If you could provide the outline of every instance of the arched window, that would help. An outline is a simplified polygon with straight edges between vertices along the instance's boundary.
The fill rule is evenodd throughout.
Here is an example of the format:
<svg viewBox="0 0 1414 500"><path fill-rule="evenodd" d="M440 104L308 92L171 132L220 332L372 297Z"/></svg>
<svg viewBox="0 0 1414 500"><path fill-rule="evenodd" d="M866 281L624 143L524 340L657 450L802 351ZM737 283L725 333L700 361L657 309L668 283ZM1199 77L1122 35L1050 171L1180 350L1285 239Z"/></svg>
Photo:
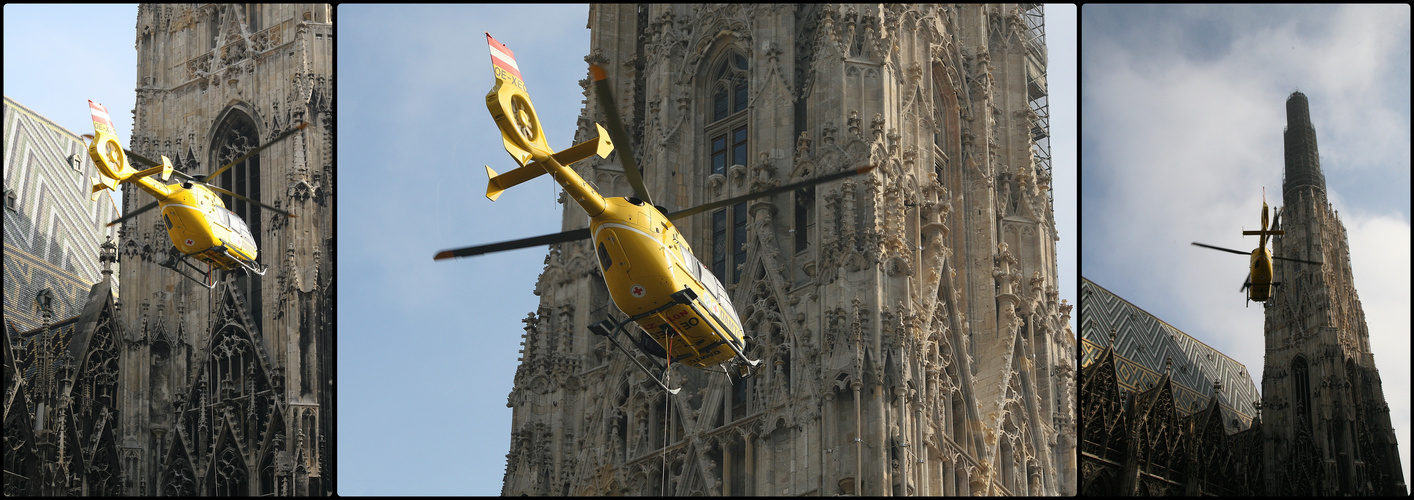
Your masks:
<svg viewBox="0 0 1414 500"><path fill-rule="evenodd" d="M1296 407L1297 417L1299 421L1300 429L1309 430L1311 423L1311 410L1310 393L1307 362L1304 358L1299 356L1292 360L1291 371L1293 392L1292 399Z"/></svg>
<svg viewBox="0 0 1414 500"><path fill-rule="evenodd" d="M259 145L259 135L255 122L249 115L238 109L228 112L213 137L212 153L213 157L212 170L218 168L241 156ZM262 201L260 167L261 154L256 154L223 172L215 181L215 185L257 201ZM222 201L230 211L241 218L250 231L256 245L262 251L257 255L258 259L266 253L262 247L261 214L258 206L221 193ZM256 320L255 329L261 325L262 312L260 290L260 276L246 272L237 272L236 290L252 318Z"/></svg>
<svg viewBox="0 0 1414 500"><path fill-rule="evenodd" d="M966 437L968 429L963 400L959 390L955 390L953 395L952 402L953 439L957 446L963 451L967 451L966 441Z"/></svg>
<svg viewBox="0 0 1414 500"><path fill-rule="evenodd" d="M749 134L747 117L748 91L748 62L746 57L734 51L726 51L711 65L707 77L709 102L704 133L707 143L709 175L725 175L732 165L745 165L748 157ZM739 281L739 273L735 268L745 262L746 231L747 215L745 202L713 212L712 268L716 277L726 285Z"/></svg>

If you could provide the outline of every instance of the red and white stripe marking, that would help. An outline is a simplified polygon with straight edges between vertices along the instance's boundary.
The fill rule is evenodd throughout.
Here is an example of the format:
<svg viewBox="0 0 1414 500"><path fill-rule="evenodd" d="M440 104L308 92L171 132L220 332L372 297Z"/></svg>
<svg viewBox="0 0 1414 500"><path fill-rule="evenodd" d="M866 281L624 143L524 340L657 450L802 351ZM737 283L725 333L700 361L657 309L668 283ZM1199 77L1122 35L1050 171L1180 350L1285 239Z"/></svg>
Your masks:
<svg viewBox="0 0 1414 500"><path fill-rule="evenodd" d="M93 121L97 130L111 134L115 133L109 114L104 106L89 99L89 104ZM101 129L98 127L106 127Z"/></svg>
<svg viewBox="0 0 1414 500"><path fill-rule="evenodd" d="M491 56L494 65L506 71L517 79L523 80L511 50L503 44L494 39L489 33L486 33Z"/></svg>

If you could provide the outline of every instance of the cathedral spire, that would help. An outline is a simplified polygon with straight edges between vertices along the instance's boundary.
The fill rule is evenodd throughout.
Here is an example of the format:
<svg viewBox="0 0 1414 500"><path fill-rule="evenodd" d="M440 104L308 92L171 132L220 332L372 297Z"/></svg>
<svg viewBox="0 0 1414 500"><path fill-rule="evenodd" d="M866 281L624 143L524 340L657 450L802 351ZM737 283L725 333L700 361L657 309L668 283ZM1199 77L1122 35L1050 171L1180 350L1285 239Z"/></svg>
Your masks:
<svg viewBox="0 0 1414 500"><path fill-rule="evenodd" d="M1309 106L1306 96L1298 91L1291 94L1286 103L1288 124L1284 132L1285 162L1285 177L1283 189L1284 199L1291 199L1291 191L1304 186L1313 186L1323 193L1325 189L1324 175L1321 171L1315 131L1310 119Z"/></svg>

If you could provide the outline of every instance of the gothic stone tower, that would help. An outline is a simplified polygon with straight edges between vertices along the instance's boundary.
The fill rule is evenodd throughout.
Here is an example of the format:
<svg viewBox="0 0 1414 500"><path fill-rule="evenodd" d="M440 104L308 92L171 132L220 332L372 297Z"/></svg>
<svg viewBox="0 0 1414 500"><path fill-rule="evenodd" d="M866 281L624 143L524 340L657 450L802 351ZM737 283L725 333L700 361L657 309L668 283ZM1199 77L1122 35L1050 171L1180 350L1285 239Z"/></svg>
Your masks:
<svg viewBox="0 0 1414 500"><path fill-rule="evenodd" d="M523 356L508 403L515 410L503 494L947 495L988 494L1049 495L1075 493L1075 340L1067 325L1070 305L1058 303L1050 175L1036 142L1044 139L1045 47L1039 36L1039 5L593 5L589 15L592 42L587 60L607 68L654 201L674 210L867 164L879 167L866 175L738 205L678 221L700 258L726 283L752 342L748 354L764 363L757 374L732 384L724 373L672 368L670 384L684 389L671 399L644 378L625 356L587 332L587 325L620 313L613 307L589 246L581 241L552 246L536 290L542 305L526 319ZM630 192L617 158L580 163L580 174L611 196ZM576 141L587 139L605 114L591 103L581 115ZM585 214L572 202L565 208L564 227L586 227Z"/></svg>
<svg viewBox="0 0 1414 500"><path fill-rule="evenodd" d="M1266 304L1266 358L1262 384L1265 442L1266 492L1281 495L1406 495L1406 489L1388 409L1368 339L1364 315L1353 282L1345 229L1327 200L1307 98L1297 91L1286 102L1284 204L1280 222L1285 235L1274 238L1275 255L1324 262L1319 266L1277 261L1274 280L1283 284Z"/></svg>
<svg viewBox="0 0 1414 500"><path fill-rule="evenodd" d="M153 210L124 223L120 238L121 285L118 381L122 398L115 423L125 494L204 495L329 494L333 479L330 458L332 402L333 231L332 206L332 7L324 4L149 4L140 6L136 22L137 74L132 150L146 156L168 155L180 171L202 175L306 120L311 126L227 171L212 183L294 213L291 219L233 199L224 203L248 224L259 246L258 261L269 267L264 276L215 272L213 291L158 265L172 247L159 213ZM124 193L125 213L153 201L146 194L129 188Z"/></svg>

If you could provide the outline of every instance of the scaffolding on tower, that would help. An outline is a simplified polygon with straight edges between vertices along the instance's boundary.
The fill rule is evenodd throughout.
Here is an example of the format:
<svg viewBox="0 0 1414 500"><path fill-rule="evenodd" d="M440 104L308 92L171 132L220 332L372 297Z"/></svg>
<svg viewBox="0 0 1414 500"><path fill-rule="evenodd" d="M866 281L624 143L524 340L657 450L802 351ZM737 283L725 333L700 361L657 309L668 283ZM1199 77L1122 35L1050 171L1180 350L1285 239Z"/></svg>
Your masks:
<svg viewBox="0 0 1414 500"><path fill-rule="evenodd" d="M1048 55L1045 41L1044 14L1043 4L1022 4L1023 16L1027 27L1026 50L1027 99L1033 114L1031 128L1032 150L1035 163L1045 171L1047 177L1051 177L1051 152L1050 147L1048 93L1046 74ZM1048 186L1048 199L1054 209Z"/></svg>

